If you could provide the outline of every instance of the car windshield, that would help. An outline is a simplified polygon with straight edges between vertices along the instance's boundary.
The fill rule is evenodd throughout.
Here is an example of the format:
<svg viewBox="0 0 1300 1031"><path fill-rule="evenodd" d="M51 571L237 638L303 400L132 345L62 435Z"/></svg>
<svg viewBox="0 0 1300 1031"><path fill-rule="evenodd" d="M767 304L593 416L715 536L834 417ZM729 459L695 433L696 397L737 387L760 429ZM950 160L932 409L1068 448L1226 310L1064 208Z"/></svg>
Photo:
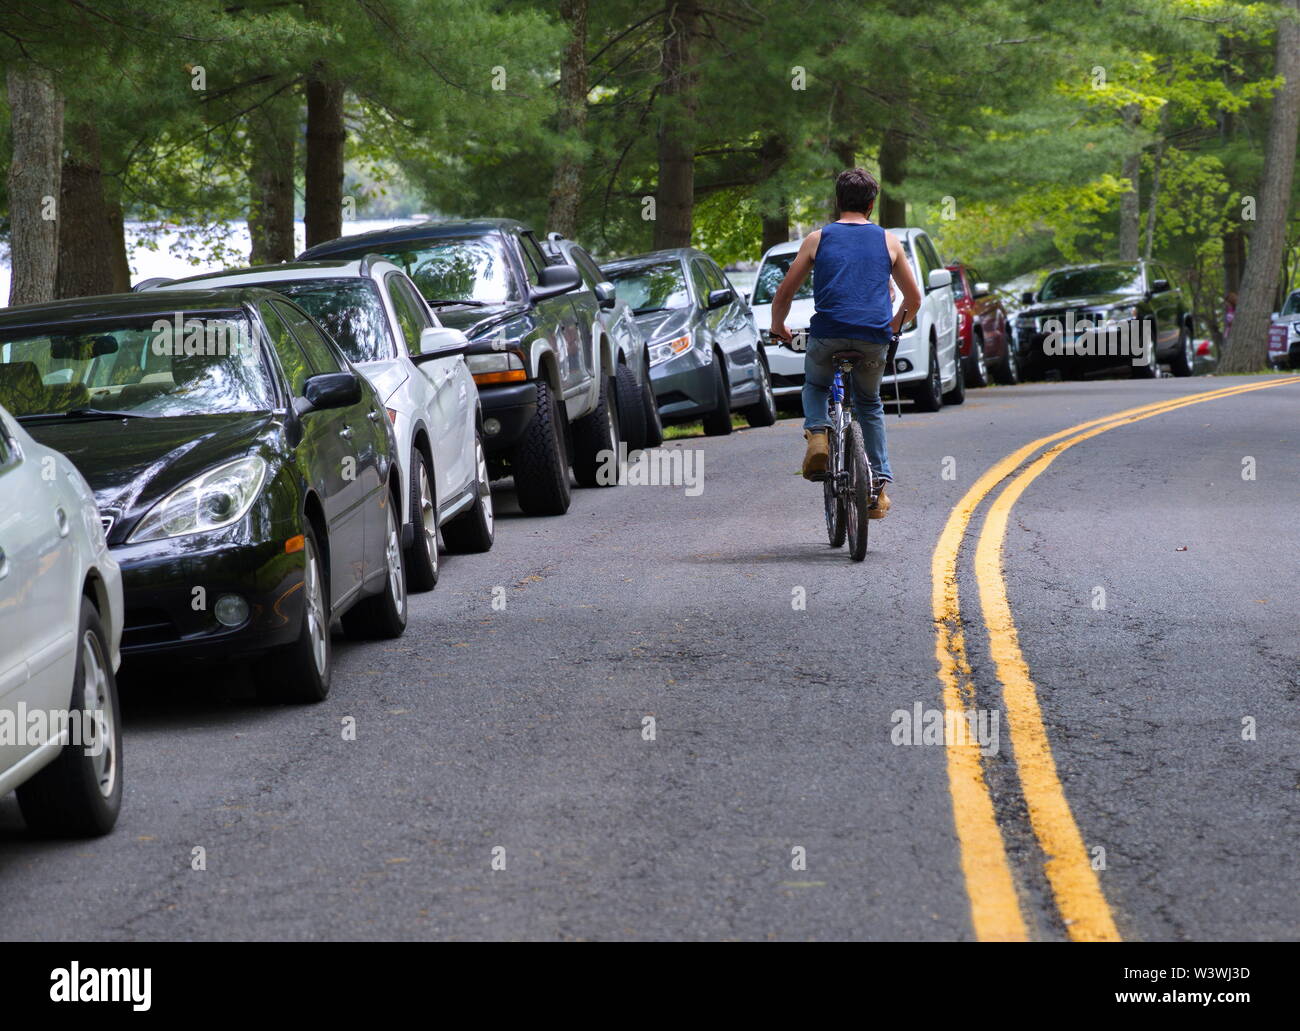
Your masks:
<svg viewBox="0 0 1300 1031"><path fill-rule="evenodd" d="M751 299L752 304L771 304L776 290L784 278L798 252L791 252L785 254L769 255L763 262L756 276ZM813 297L813 275L811 271L795 296L796 299L804 299Z"/></svg>
<svg viewBox="0 0 1300 1031"><path fill-rule="evenodd" d="M330 334L351 362L361 363L390 358L393 350L390 340L387 319L377 285L369 279L312 279L300 281L266 284L272 289L294 300Z"/></svg>
<svg viewBox="0 0 1300 1031"><path fill-rule="evenodd" d="M519 299L518 288L502 243L495 235L478 235L470 237L446 237L378 252L402 268L429 302L463 301L473 304L496 304Z"/></svg>
<svg viewBox="0 0 1300 1031"><path fill-rule="evenodd" d="M271 410L275 405L273 386L246 316L243 312L193 314L182 312L169 316L151 316L121 321L52 325L0 331L0 403L19 418L69 413L90 415L105 411L145 417L160 417Z"/></svg>
<svg viewBox="0 0 1300 1031"><path fill-rule="evenodd" d="M634 314L687 307L692 303L680 261L673 260L649 264L604 270L616 289L616 294L633 308Z"/></svg>
<svg viewBox="0 0 1300 1031"><path fill-rule="evenodd" d="M1293 291L1288 297L1281 314L1285 316L1300 314L1300 291Z"/></svg>
<svg viewBox="0 0 1300 1031"><path fill-rule="evenodd" d="M1113 266L1109 267L1067 270L1055 273L1046 279L1038 298L1043 301L1112 293L1141 293L1143 288L1141 272L1137 266Z"/></svg>

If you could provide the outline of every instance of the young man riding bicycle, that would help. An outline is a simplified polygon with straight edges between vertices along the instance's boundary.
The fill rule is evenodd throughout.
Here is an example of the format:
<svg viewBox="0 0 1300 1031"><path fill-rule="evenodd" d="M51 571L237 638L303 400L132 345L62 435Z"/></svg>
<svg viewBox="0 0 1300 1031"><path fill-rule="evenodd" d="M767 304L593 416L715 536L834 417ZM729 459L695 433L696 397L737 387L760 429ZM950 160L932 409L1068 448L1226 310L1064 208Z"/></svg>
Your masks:
<svg viewBox="0 0 1300 1031"><path fill-rule="evenodd" d="M893 483L887 453L883 406L879 392L891 336L900 332L905 314L918 312L922 298L899 239L869 220L880 187L868 172L857 167L840 173L835 184L838 219L806 237L772 301L770 334L789 343L792 335L785 325L793 297L814 268L814 314L810 322L802 397L807 445L802 470L809 481L824 476L828 458L829 390L834 377L832 354L856 350L865 356L853 369L853 404L873 471L884 484ZM875 506L869 512L870 518L882 518L891 504L882 486ZM897 316L892 313L890 275L904 296Z"/></svg>

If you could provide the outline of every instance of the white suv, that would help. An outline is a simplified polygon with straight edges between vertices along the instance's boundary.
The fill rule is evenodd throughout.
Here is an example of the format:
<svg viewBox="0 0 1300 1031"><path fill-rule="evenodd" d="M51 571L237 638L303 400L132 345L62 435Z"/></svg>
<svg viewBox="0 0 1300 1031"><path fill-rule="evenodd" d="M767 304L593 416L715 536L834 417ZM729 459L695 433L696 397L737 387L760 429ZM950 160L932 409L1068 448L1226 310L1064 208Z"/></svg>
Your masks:
<svg viewBox="0 0 1300 1031"><path fill-rule="evenodd" d="M481 438L482 415L477 387L463 357L468 343L462 331L442 326L412 281L397 265L374 254L361 258L292 263L204 275L148 287L158 290L260 286L290 297L333 337L345 355L377 390L391 419L398 448L403 502L401 516L408 585L412 591L429 590L436 584L439 570L437 535L441 528L443 542L450 551L479 552L490 550L494 540L494 515L488 471Z"/></svg>
<svg viewBox="0 0 1300 1031"><path fill-rule="evenodd" d="M959 404L965 399L957 334L958 322L950 272L944 267L926 231L916 228L890 229L902 244L923 297L920 313L914 315L901 335L897 356L897 380L901 390L920 410L937 411L944 403ZM803 241L793 241L772 246L763 256L751 295L751 306L763 336L775 395L798 395L803 385L804 355L769 339L770 311L773 296ZM786 325L791 330L807 327L813 313L813 278L811 274L793 301ZM882 395L886 400L893 395L892 375L882 384ZM902 304L902 290L894 290L895 313Z"/></svg>
<svg viewBox="0 0 1300 1031"><path fill-rule="evenodd" d="M0 630L0 718L9 728L0 738L0 796L17 788L20 808L29 828L46 834L91 836L109 832L117 819L122 797L120 712L116 684L124 612L121 572L107 545L92 491L67 457L34 441L4 407L0 407ZM0 374L0 403L13 385L8 374ZM0 366L0 370L22 370L23 362Z"/></svg>

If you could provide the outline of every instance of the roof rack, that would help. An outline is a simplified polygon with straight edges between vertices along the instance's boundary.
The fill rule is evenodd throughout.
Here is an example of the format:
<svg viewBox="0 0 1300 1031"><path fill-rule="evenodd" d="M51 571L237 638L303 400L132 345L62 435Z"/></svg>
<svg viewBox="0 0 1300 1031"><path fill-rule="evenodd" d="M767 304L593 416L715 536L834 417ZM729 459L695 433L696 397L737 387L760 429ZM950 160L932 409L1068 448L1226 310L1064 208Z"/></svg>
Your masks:
<svg viewBox="0 0 1300 1031"><path fill-rule="evenodd" d="M161 277L152 277L141 281L135 284L131 288L131 292L142 292L166 284L177 281L172 277Z"/></svg>

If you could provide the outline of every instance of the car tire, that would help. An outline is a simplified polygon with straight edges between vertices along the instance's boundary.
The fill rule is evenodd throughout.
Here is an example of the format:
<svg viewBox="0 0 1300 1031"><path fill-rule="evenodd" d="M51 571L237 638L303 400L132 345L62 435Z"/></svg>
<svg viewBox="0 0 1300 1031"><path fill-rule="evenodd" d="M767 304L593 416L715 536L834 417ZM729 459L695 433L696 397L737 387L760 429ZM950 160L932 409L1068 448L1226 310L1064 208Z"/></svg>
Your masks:
<svg viewBox="0 0 1300 1031"><path fill-rule="evenodd" d="M722 357L715 352L712 364L714 369L715 409L703 416L702 423L705 434L709 436L725 436L732 432L731 406L729 389L722 370Z"/></svg>
<svg viewBox="0 0 1300 1031"><path fill-rule="evenodd" d="M1005 356L994 368L994 375L998 383L1005 385L1014 385L1021 382L1021 376L1020 360L1017 350L1011 339L1007 338L1004 343Z"/></svg>
<svg viewBox="0 0 1300 1031"><path fill-rule="evenodd" d="M982 388L989 385L990 379L989 371L985 356L982 337L979 333L973 333L969 356L964 357L961 362L965 385L972 388Z"/></svg>
<svg viewBox="0 0 1300 1031"><path fill-rule="evenodd" d="M936 346L932 343L930 349L928 363L928 370L926 379L912 389L911 393L915 408L920 411L929 412L937 412L942 408L944 401L941 379L938 364Z"/></svg>
<svg viewBox="0 0 1300 1031"><path fill-rule="evenodd" d="M491 549L494 542L495 515L490 487L490 478L481 437L476 433L475 444L476 480L475 488L476 496L474 504L468 511L446 524L442 529L444 541L449 551L464 553L482 553Z"/></svg>
<svg viewBox="0 0 1300 1031"><path fill-rule="evenodd" d="M342 627L349 637L360 639L396 639L404 633L407 622L409 605L400 529L396 512L396 504L390 492L384 503L385 518L384 582L382 590L359 601L341 617Z"/></svg>
<svg viewBox="0 0 1300 1031"><path fill-rule="evenodd" d="M616 371L615 382L616 407L621 438L626 442L629 450L640 450L646 446L647 429L640 385L631 369L624 364L619 364Z"/></svg>
<svg viewBox="0 0 1300 1031"><path fill-rule="evenodd" d="M296 703L316 703L324 700L330 692L332 667L331 619L329 589L324 554L310 525L303 524L304 556L302 626L296 641L274 651L256 667L260 692L269 700Z"/></svg>
<svg viewBox="0 0 1300 1031"><path fill-rule="evenodd" d="M615 469L619 456L620 429L619 425L616 381L615 377L602 377L600 396L595 410L573 423L574 451L573 469L578 484L583 487L616 486L619 478L609 475L610 469Z"/></svg>
<svg viewBox="0 0 1300 1031"><path fill-rule="evenodd" d="M539 380L537 384L537 411L525 429L523 437L512 453L511 464L519 506L526 515L537 516L563 515L569 508L571 497L569 474L560 406L547 381Z"/></svg>
<svg viewBox="0 0 1300 1031"><path fill-rule="evenodd" d="M1184 377L1194 375L1195 359L1194 347L1190 333L1184 323L1180 330L1178 351L1170 363L1173 376Z"/></svg>
<svg viewBox="0 0 1300 1031"><path fill-rule="evenodd" d="M772 388L770 375L765 361L760 357L756 363L760 381L760 401L744 410L743 413L750 427L771 427L777 420L777 409L775 397Z"/></svg>
<svg viewBox="0 0 1300 1031"><path fill-rule="evenodd" d="M433 489L427 460L420 448L414 447L410 459L411 479L409 504L414 535L414 540L406 555L406 570L408 589L414 592L430 591L436 586L439 575L439 562L437 532L437 498Z"/></svg>
<svg viewBox="0 0 1300 1031"><path fill-rule="evenodd" d="M82 597L79 618L78 647L69 712L95 711L102 714L94 725L95 741L102 745L99 756L88 755L84 728L80 742L64 744L55 760L17 788L17 801L29 829L41 835L60 837L93 837L111 832L120 811L122 792L120 707L108 641L97 610L89 598Z"/></svg>
<svg viewBox="0 0 1300 1031"><path fill-rule="evenodd" d="M648 448L661 446L664 439L663 426L648 367L645 371L645 378L642 388L642 401L645 423L644 447Z"/></svg>

